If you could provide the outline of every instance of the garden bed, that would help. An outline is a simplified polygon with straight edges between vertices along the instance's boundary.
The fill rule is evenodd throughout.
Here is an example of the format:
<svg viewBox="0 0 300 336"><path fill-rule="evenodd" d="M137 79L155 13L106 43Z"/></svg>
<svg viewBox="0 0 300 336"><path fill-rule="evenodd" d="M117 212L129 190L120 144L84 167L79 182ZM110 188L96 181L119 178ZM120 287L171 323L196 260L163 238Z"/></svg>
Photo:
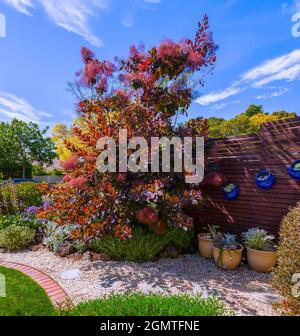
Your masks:
<svg viewBox="0 0 300 336"><path fill-rule="evenodd" d="M101 298L112 293L141 292L145 294L153 293L165 295L180 294L202 295L207 297L213 294L224 302L228 308L232 309L237 315L277 315L272 306L273 302L277 301L281 298L271 289L271 275L257 273L243 266L236 271L224 271L216 268L213 262L205 260L198 255L185 255L178 259L161 259L155 262L139 263L111 261L98 261L92 262L83 258L77 260L73 257L69 258L62 258L57 256L45 249L30 251L15 253L0 253L0 259L5 261L20 262L37 268L43 271L53 278L64 288L71 299L76 304L89 300Z"/></svg>

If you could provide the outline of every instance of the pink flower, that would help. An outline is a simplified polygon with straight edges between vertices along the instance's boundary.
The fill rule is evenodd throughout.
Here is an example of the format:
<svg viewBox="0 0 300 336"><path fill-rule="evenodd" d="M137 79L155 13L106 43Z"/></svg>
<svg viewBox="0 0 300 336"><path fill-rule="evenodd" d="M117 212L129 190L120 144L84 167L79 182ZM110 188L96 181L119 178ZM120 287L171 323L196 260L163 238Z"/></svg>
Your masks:
<svg viewBox="0 0 300 336"><path fill-rule="evenodd" d="M82 78L83 83L87 85L90 85L95 84L96 80L97 80L97 76L103 73L103 67L101 63L97 60L90 60L86 65Z"/></svg>
<svg viewBox="0 0 300 336"><path fill-rule="evenodd" d="M84 188L87 181L87 178L84 176L79 176L79 177L71 179L69 182L69 183L73 188L77 188L80 189Z"/></svg>
<svg viewBox="0 0 300 336"><path fill-rule="evenodd" d="M68 182L73 178L71 176L67 174L67 176L66 174L63 178L63 182Z"/></svg>
<svg viewBox="0 0 300 336"><path fill-rule="evenodd" d="M64 170L68 172L73 170L77 168L79 161L78 163L78 159L77 155L74 154L68 159L63 162L61 162L61 166Z"/></svg>
<svg viewBox="0 0 300 336"><path fill-rule="evenodd" d="M205 61L201 53L193 50L191 50L188 56L188 58L187 60L192 69L197 69L197 67L202 66L205 62Z"/></svg>
<svg viewBox="0 0 300 336"><path fill-rule="evenodd" d="M105 61L104 64L104 69L106 76L111 77L115 70L115 65L109 61Z"/></svg>
<svg viewBox="0 0 300 336"><path fill-rule="evenodd" d="M85 47L83 47L81 48L81 52L82 58L84 63L87 63L94 58L94 53L89 49Z"/></svg>
<svg viewBox="0 0 300 336"><path fill-rule="evenodd" d="M162 41L158 49L158 54L157 52L158 57L162 59L168 57L177 57L181 55L181 46L171 40L165 40L163 41Z"/></svg>

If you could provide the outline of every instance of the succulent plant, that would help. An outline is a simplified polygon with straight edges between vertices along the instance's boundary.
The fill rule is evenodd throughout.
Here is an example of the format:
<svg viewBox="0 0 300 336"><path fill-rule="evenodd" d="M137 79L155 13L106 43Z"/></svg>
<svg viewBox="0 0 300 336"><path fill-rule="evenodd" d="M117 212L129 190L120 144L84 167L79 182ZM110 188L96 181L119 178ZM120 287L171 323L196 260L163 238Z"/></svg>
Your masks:
<svg viewBox="0 0 300 336"><path fill-rule="evenodd" d="M219 231L220 227L216 225L208 225L208 226L203 228L204 230L208 232L208 234L206 235L208 235L212 238L216 237L215 236Z"/></svg>
<svg viewBox="0 0 300 336"><path fill-rule="evenodd" d="M273 251L275 250L275 246L273 242L275 238L273 235L269 235L268 232L262 229L257 228L253 228L251 229L250 229L246 232L242 234L242 238L245 245L250 248L255 250L264 251Z"/></svg>
<svg viewBox="0 0 300 336"><path fill-rule="evenodd" d="M236 250L240 249L240 246L236 239L236 236L228 233L224 234L220 233L217 233L214 237L214 246L220 249L231 250Z"/></svg>

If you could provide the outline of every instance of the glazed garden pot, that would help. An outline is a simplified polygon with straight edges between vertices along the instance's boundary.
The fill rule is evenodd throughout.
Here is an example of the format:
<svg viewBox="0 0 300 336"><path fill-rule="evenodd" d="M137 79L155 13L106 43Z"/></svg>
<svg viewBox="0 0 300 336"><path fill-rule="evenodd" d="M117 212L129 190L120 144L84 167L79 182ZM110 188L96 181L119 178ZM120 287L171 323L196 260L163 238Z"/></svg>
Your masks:
<svg viewBox="0 0 300 336"><path fill-rule="evenodd" d="M199 249L201 256L206 258L211 259L213 258L213 240L209 235L205 234L198 234L198 243Z"/></svg>
<svg viewBox="0 0 300 336"><path fill-rule="evenodd" d="M238 250L232 250L220 249L213 246L213 255L215 262L217 266L223 269L234 270L240 265L243 251L244 247L240 245L240 249Z"/></svg>
<svg viewBox="0 0 300 336"><path fill-rule="evenodd" d="M248 263L250 268L258 272L261 272L266 273L271 272L274 267L276 266L277 260L277 256L276 252L270 252L254 250L250 248L247 247L247 257Z"/></svg>

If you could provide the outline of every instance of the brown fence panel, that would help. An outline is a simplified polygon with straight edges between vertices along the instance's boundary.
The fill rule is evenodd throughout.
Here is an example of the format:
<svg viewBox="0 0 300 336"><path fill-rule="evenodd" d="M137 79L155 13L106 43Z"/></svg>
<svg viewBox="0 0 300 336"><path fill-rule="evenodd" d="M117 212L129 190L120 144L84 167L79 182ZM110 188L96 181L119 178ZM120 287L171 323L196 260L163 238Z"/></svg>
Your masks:
<svg viewBox="0 0 300 336"><path fill-rule="evenodd" d="M238 185L240 189L240 195L237 201L225 201L221 188L207 187L204 190L207 199L202 210L198 210L191 213L195 220L196 228L200 232L202 227L211 224L219 225L223 231L239 234L249 228L255 227L264 228L277 236L282 217L288 212L289 208L295 205L300 199L300 183L289 177L287 171L289 165L294 161L300 159L300 118L293 118L274 122L266 123L259 134L253 135L231 137L214 140L214 144L208 155L208 162L217 163L228 180ZM273 189L266 191L257 187L255 183L255 174L263 169L269 169L277 178L277 182Z"/></svg>

